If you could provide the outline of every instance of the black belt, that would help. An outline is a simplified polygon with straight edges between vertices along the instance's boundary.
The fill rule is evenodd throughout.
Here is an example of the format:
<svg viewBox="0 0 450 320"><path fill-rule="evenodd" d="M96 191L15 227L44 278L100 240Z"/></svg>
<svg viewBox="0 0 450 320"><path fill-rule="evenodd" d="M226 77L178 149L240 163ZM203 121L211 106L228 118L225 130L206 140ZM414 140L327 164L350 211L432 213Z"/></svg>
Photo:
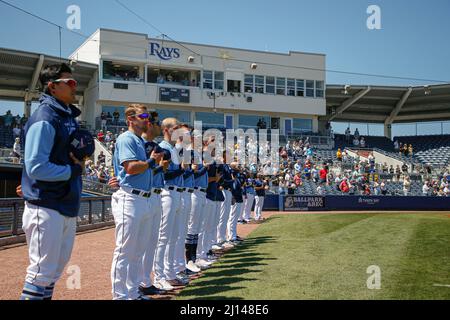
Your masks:
<svg viewBox="0 0 450 320"><path fill-rule="evenodd" d="M131 192L132 194L147 198L150 198L151 196L151 192L144 192L140 190L134 189Z"/></svg>
<svg viewBox="0 0 450 320"><path fill-rule="evenodd" d="M172 187L168 187L168 190L180 192L180 193L186 190L183 188L178 188L171 186Z"/></svg>
<svg viewBox="0 0 450 320"><path fill-rule="evenodd" d="M153 190L154 193L158 195L162 193L162 189L157 189Z"/></svg>
<svg viewBox="0 0 450 320"><path fill-rule="evenodd" d="M186 191L189 193L194 193L195 190L193 189L189 189L189 187Z"/></svg>
<svg viewBox="0 0 450 320"><path fill-rule="evenodd" d="M194 189L204 193L208 192L207 191L207 189L204 189L199 187L195 187Z"/></svg>

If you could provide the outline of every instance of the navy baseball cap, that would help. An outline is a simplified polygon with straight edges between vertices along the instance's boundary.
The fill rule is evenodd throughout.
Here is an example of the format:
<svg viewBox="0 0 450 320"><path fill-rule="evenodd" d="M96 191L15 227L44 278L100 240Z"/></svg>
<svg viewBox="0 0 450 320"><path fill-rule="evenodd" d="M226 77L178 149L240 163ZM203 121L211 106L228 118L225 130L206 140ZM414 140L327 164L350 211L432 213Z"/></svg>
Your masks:
<svg viewBox="0 0 450 320"><path fill-rule="evenodd" d="M95 148L95 144L94 139L92 135L89 131L85 130L77 130L70 136L70 150L78 160L82 161L90 157L94 154Z"/></svg>

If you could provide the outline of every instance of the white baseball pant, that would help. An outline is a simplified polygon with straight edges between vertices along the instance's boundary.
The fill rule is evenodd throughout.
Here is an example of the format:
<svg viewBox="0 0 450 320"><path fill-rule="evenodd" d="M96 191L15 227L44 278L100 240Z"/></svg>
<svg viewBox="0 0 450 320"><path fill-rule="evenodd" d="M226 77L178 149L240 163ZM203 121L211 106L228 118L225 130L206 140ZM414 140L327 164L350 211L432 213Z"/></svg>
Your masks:
<svg viewBox="0 0 450 320"><path fill-rule="evenodd" d="M255 199L255 195L253 194L247 194L247 199L245 199L244 204L244 213L243 215L245 220L250 220L253 203Z"/></svg>
<svg viewBox="0 0 450 320"><path fill-rule="evenodd" d="M152 218L152 227L149 231L151 236L149 245L146 249L143 257L142 264L141 285L145 288L151 287L153 284L151 278L151 274L153 270L154 263L154 259L156 254L156 250L159 238L159 233L161 222L162 214L162 210L161 195L156 194L152 194L151 199L150 197L151 202Z"/></svg>
<svg viewBox="0 0 450 320"><path fill-rule="evenodd" d="M153 217L152 216L154 211L151 207L151 198L146 198L135 195L122 188L112 195L112 212L114 217L116 228L115 232L116 244L111 270L112 290L114 300L132 300L137 299L140 295L139 291L140 277L142 270L142 258L147 248L150 244Z"/></svg>
<svg viewBox="0 0 450 320"><path fill-rule="evenodd" d="M191 197L192 201L191 209L189 217L188 234L197 235L204 231L204 221L206 216L206 212L205 208L206 204L206 193L202 192L198 190L195 190Z"/></svg>
<svg viewBox="0 0 450 320"><path fill-rule="evenodd" d="M23 224L22 228L25 233L28 246L29 259L30 263L27 269L27 273L25 281L36 286L42 287L46 287L58 281L64 269L70 258L74 242L76 230L76 217L72 218L63 216L57 211L47 208L41 207L25 202L25 207L23 215Z"/></svg>
<svg viewBox="0 0 450 320"><path fill-rule="evenodd" d="M264 203L264 196L256 196L255 199L255 220L260 220L262 217L262 211Z"/></svg>
<svg viewBox="0 0 450 320"><path fill-rule="evenodd" d="M239 217L241 214L243 210L243 203L239 202L236 202L236 203L232 205L231 210L230 217L228 223L228 238L226 238L230 241L236 240L237 238L237 225Z"/></svg>
<svg viewBox="0 0 450 320"><path fill-rule="evenodd" d="M217 227L217 238L216 243L218 244L222 243L226 241L227 229L227 224L229 219L231 208L232 197L232 193L228 190L222 190L225 199L221 204L219 221Z"/></svg>
<svg viewBox="0 0 450 320"><path fill-rule="evenodd" d="M172 280L176 278L176 274L175 270L170 270L170 266L169 262L173 262L175 253L174 249L176 240L173 236L178 223L179 223L181 203L181 193L174 190L163 189L161 194L162 208L162 215L160 229L159 239L156 252L154 264L154 272L155 276L154 281L158 282L162 280Z"/></svg>
<svg viewBox="0 0 450 320"><path fill-rule="evenodd" d="M204 259L207 258L207 254L211 247L216 236L217 224L215 224L216 220L217 213L220 203L206 198L205 213L204 226L203 230L199 236L197 251L198 258Z"/></svg>
<svg viewBox="0 0 450 320"><path fill-rule="evenodd" d="M185 240L188 232L188 228L189 218L191 210L191 201L192 203L191 196L192 194L186 191L182 193L182 204L180 212L181 217L179 225L178 232L177 240L175 246L175 269L177 273L186 270L185 246Z"/></svg>

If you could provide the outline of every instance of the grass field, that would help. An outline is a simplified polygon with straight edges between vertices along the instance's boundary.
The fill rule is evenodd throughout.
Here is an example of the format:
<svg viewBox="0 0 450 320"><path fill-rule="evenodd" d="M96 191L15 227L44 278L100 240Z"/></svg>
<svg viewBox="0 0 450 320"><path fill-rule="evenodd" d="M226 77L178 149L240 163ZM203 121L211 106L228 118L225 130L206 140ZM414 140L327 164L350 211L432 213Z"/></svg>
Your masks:
<svg viewBox="0 0 450 320"><path fill-rule="evenodd" d="M446 213L387 213L367 214L293 215L274 216L252 233L245 243L229 252L202 277L198 279L180 293L177 299L291 299L450 299L450 215ZM368 275L367 268L372 265L378 266L381 271L381 288L369 290L367 286Z"/></svg>

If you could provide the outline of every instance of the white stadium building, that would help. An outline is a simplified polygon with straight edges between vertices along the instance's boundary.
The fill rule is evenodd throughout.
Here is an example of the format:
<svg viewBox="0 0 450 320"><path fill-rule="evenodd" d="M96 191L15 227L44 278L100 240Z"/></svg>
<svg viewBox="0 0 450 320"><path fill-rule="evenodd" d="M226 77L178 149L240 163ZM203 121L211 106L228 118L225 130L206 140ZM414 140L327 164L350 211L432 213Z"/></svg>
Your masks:
<svg viewBox="0 0 450 320"><path fill-rule="evenodd" d="M173 116L187 123L202 121L204 127L210 127L226 129L241 128L256 128L259 121L264 120L267 129L279 129L282 134L299 134L309 132L319 132L319 116L326 116L325 83L326 56L322 54L296 52L278 53L230 48L190 43L169 41L165 38L159 39L150 38L144 34L133 33L103 29L99 29L68 58L74 61L99 65L98 73L91 81L84 95L83 112L83 120L92 128L99 128L99 116L104 112L112 114L117 110L122 116L126 105L133 103L141 103L158 112L161 118Z"/></svg>

